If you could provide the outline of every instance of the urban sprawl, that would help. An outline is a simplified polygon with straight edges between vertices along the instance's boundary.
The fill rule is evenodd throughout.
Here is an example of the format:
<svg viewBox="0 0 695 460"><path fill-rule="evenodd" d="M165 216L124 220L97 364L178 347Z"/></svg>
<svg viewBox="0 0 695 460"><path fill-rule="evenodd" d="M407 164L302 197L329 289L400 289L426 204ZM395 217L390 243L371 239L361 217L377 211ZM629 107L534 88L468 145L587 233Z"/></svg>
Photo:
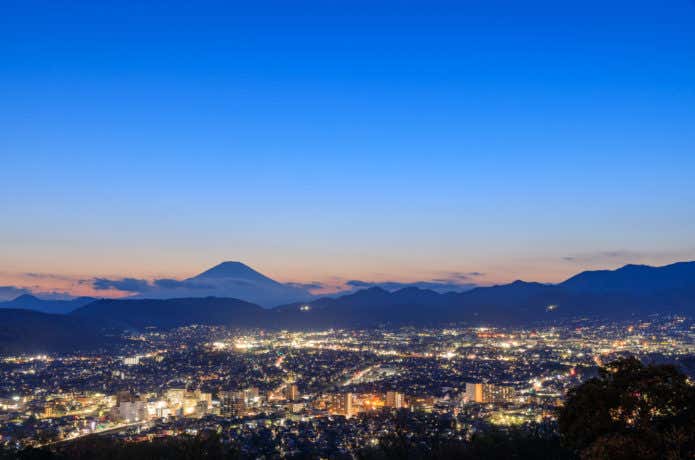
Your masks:
<svg viewBox="0 0 695 460"><path fill-rule="evenodd" d="M156 329L126 335L126 346L87 353L3 357L0 366L0 443L6 448L52 445L91 435L116 437L133 442L212 431L250 456L290 455L300 451L348 453L379 442L380 438L396 429L395 425L423 427L446 424L445 436L462 439L482 426L512 427L531 423L552 423L567 391L595 374L599 366L620 356L633 355L652 361L677 362L695 354L695 325L685 317L654 317L632 322L601 322L584 319L533 328L456 327L437 329L413 328L298 332L230 329L222 327L192 326L166 331Z"/></svg>

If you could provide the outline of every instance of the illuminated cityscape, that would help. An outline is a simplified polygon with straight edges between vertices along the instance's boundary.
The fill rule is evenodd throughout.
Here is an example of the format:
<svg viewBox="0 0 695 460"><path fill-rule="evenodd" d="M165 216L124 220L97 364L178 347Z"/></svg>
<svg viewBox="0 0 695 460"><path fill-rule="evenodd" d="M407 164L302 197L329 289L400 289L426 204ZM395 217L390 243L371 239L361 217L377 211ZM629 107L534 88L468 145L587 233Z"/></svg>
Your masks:
<svg viewBox="0 0 695 460"><path fill-rule="evenodd" d="M165 331L158 330L126 336L127 346L112 352L6 357L1 361L0 437L4 446L41 446L98 433L134 441L210 431L221 433L249 456L287 454L310 445L313 452L352 452L369 445L393 428L396 412L423 421L445 417L451 422L450 437L467 436L487 425L506 427L531 423L552 423L568 389L596 373L597 365L624 355L635 355L647 360L680 363L693 369L692 356L695 351L695 325L683 317L651 317L648 321L626 322L575 321L530 329L471 327L304 331L232 330L224 327L192 326Z"/></svg>

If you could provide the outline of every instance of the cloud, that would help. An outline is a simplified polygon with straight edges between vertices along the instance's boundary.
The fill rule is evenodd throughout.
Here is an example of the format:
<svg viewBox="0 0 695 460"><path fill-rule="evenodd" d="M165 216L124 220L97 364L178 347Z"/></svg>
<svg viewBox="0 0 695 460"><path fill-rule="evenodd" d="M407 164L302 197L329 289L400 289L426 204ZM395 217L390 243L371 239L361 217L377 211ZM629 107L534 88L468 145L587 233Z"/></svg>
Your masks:
<svg viewBox="0 0 695 460"><path fill-rule="evenodd" d="M165 278L150 280L128 277L122 278L96 278L82 281L89 283L95 290L116 290L137 295L156 296L195 296L203 294L194 292L208 290L207 295L234 296L237 291L235 287L242 289L255 287L253 283L243 280L225 280L220 284L207 281L198 281L194 279L184 280ZM431 290L438 292L462 292L474 288L478 285L472 281L473 277L484 275L479 272L443 272L441 276L437 278L412 282L388 281L369 281L354 279L343 282L337 279L333 282L325 282L317 281L284 283L285 287L294 289L316 295L318 291L328 291L342 294L365 288L376 287L391 291L412 287Z"/></svg>
<svg viewBox="0 0 695 460"><path fill-rule="evenodd" d="M470 272L444 272L441 277L430 280L433 282L439 283L456 285L461 284L470 284L470 282L473 278L478 277L484 276L484 273L474 271ZM463 281L466 283L461 283Z"/></svg>
<svg viewBox="0 0 695 460"><path fill-rule="evenodd" d="M43 289L39 286L26 287L10 286L0 286L0 301L5 301L12 300L22 295L33 295L45 300L68 300L76 297L64 291L54 290L47 290Z"/></svg>
<svg viewBox="0 0 695 460"><path fill-rule="evenodd" d="M381 282L377 282L358 280L350 280L345 283L348 287L355 289L361 289L373 287L378 287L390 291L413 287L423 289L427 289L439 292L448 292L453 291L462 292L476 287L475 283L464 283L460 280L440 279L426 281L406 282L389 281Z"/></svg>
<svg viewBox="0 0 695 460"><path fill-rule="evenodd" d="M350 280L345 283L348 286L358 288L371 287L376 285L378 283L371 282L367 282L359 280Z"/></svg>
<svg viewBox="0 0 695 460"><path fill-rule="evenodd" d="M458 292L466 291L477 287L477 283L473 282L473 278L485 275L478 271L464 272L454 271L456 272L441 272L441 276L428 280L424 280L412 282L386 281L379 282L375 281L353 280L346 281L345 285L353 289L362 289L372 287L379 287L391 291L407 288L416 287L416 288L432 290L440 293L453 291Z"/></svg>
<svg viewBox="0 0 695 460"><path fill-rule="evenodd" d="M309 299L313 296L308 290L299 288L295 285L290 285L279 283L266 283L262 281L228 278L193 278L180 280L173 278L165 278L147 279L127 277L98 277L83 281L89 282L89 286L98 291L110 291L109 294L124 293L130 297L141 298L171 298L204 297L211 296L237 298L264 306L272 306ZM315 287L319 287L319 283L310 283Z"/></svg>
<svg viewBox="0 0 695 460"><path fill-rule="evenodd" d="M443 277L434 280L432 281L444 282L448 282L456 280L469 280L471 276L467 273L457 272L447 272L449 273L445 273Z"/></svg>
<svg viewBox="0 0 695 460"><path fill-rule="evenodd" d="M616 268L628 264L643 264L655 266L670 264L676 262L695 259L695 248L682 248L675 250L653 250L637 251L625 249L604 250L583 252L584 253L569 254L561 257L561 260L582 267Z"/></svg>
<svg viewBox="0 0 695 460"><path fill-rule="evenodd" d="M89 281L93 288L97 290L116 290L133 293L143 293L152 292L159 289L166 290L190 289L194 290L209 289L215 289L217 286L211 284L188 280L180 280L168 278L155 279L151 282L145 279L127 277L115 279L103 278L95 278Z"/></svg>
<svg viewBox="0 0 695 460"><path fill-rule="evenodd" d="M284 283L288 286L300 289L309 290L315 290L324 289L328 287L326 284L316 281L305 283L296 282Z"/></svg>
<svg viewBox="0 0 695 460"><path fill-rule="evenodd" d="M25 288L14 286L0 286L0 301L12 300L17 297L21 295L27 294L31 294L31 291Z"/></svg>
<svg viewBox="0 0 695 460"><path fill-rule="evenodd" d="M51 280L60 281L75 282L79 282L80 280L75 278L75 277L64 275L46 273L32 272L28 272L23 274L23 276L34 279L41 280Z"/></svg>
<svg viewBox="0 0 695 460"><path fill-rule="evenodd" d="M125 278L118 279L98 278L92 279L92 287L97 290L117 290L126 292L141 293L149 290L153 287L147 280L127 277Z"/></svg>
<svg viewBox="0 0 695 460"><path fill-rule="evenodd" d="M643 261L648 258L650 258L650 254L636 251L626 250L609 250L605 251L599 251L591 252L569 255L562 257L562 260L582 264L589 264L608 263L610 264Z"/></svg>
<svg viewBox="0 0 695 460"><path fill-rule="evenodd" d="M157 279L152 283L157 287L165 289L175 289L179 288L184 287L185 282L180 280L166 278L162 279Z"/></svg>
<svg viewBox="0 0 695 460"><path fill-rule="evenodd" d="M165 289L213 289L217 286L211 284L203 283L187 280L179 280L167 278L153 280L153 285L158 288Z"/></svg>

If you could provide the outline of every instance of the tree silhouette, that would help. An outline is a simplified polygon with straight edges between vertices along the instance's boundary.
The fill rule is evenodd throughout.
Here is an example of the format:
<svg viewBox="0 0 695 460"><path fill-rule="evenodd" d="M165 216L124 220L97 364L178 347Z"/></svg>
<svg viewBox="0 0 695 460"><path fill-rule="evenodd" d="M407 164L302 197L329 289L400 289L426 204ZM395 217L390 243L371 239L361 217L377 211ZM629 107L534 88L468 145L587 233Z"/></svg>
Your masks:
<svg viewBox="0 0 695 460"><path fill-rule="evenodd" d="M566 403L559 413L559 428L564 442L579 453L582 459L646 459L695 459L695 388L674 365L643 365L636 357L618 359L600 370L598 377L587 381L569 392Z"/></svg>

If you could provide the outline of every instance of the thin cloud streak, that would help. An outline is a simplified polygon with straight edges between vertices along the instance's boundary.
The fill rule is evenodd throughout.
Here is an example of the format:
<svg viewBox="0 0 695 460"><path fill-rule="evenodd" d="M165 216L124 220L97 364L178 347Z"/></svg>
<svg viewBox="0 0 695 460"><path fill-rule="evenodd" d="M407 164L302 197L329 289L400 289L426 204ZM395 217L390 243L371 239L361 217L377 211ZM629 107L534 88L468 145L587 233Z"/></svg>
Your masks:
<svg viewBox="0 0 695 460"><path fill-rule="evenodd" d="M659 263L669 263L675 260L686 260L695 258L695 249L684 250L680 251L638 251L626 249L617 249L613 250L607 250L581 253L568 255L561 258L564 262L570 262L581 266L588 267L599 265L614 267L619 266L624 264L635 263L654 265L656 260Z"/></svg>

